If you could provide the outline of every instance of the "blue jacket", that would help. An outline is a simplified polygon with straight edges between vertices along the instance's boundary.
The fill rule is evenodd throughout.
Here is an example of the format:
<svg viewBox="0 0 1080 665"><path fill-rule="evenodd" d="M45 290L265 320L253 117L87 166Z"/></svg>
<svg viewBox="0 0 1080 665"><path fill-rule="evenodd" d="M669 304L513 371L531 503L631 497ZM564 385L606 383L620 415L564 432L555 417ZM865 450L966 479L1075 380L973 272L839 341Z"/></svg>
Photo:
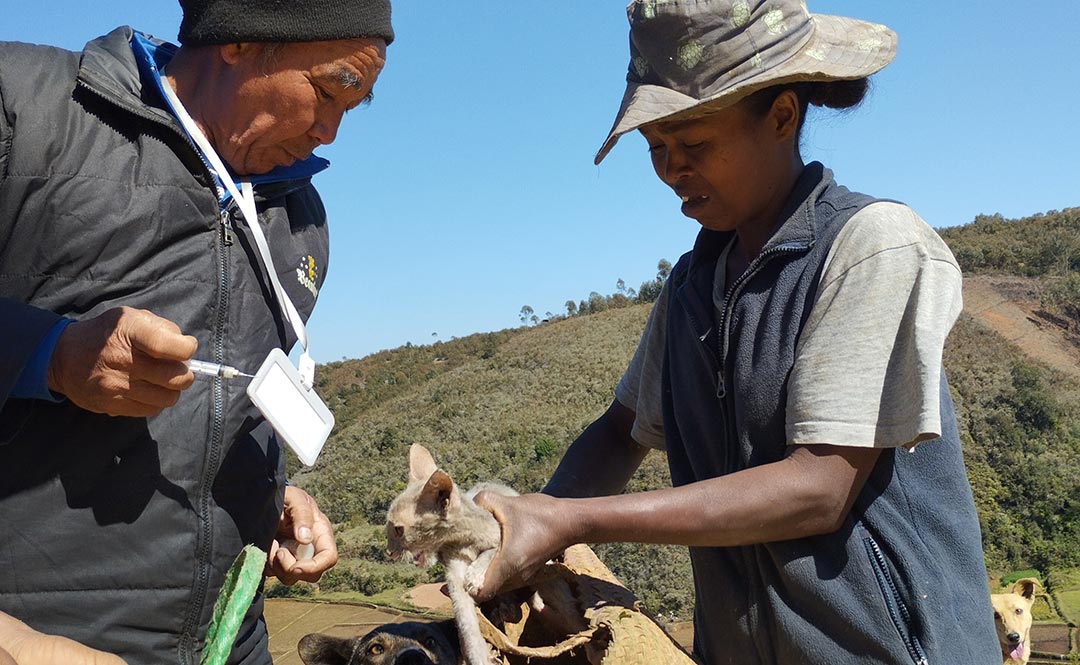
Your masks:
<svg viewBox="0 0 1080 665"><path fill-rule="evenodd" d="M977 518L963 462L949 390L943 379L941 391L942 438L921 443L914 452L884 450L842 527L837 532L806 538L731 548L691 548L696 593L695 653L703 662L802 665L880 664L983 665L999 659ZM691 253L683 256L671 273L664 380L664 430L673 484L681 485L780 460L786 452L785 411L787 378L794 363L796 345L813 303L820 274L832 242L849 217L872 200L835 184L829 171L815 163L807 166L789 200L783 223L731 292L719 322L711 294L716 263L731 234L702 230Z"/></svg>
<svg viewBox="0 0 1080 665"><path fill-rule="evenodd" d="M147 309L172 321L199 341L198 357L254 370L273 347L288 349L295 343L291 326L284 322L245 224L230 203L222 213L212 177L133 55L131 29L122 28L89 43L81 53L28 44L0 43L0 463L0 521L5 533L0 555L0 609L43 631L64 635L123 657L131 665L197 662L213 606L228 567L246 543L269 548L282 509L284 460L275 436L238 385L199 379L174 406L151 418L110 417L81 410L72 404L10 398L11 387L46 331L61 316L84 320L121 305ZM280 279L304 319L310 314L327 265L328 237L323 206L308 177L257 186L258 209ZM230 663L270 663L260 596L243 622Z"/></svg>

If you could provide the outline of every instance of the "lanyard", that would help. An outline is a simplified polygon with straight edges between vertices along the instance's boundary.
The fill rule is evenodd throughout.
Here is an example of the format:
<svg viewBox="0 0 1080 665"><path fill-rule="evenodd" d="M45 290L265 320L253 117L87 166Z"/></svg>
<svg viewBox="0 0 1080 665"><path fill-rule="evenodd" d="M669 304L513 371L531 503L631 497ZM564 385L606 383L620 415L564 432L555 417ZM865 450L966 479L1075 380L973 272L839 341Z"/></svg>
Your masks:
<svg viewBox="0 0 1080 665"><path fill-rule="evenodd" d="M315 364L309 353L307 332L303 322L291 300L281 285L275 269L267 241L259 223L252 186L249 179L242 177L239 189L222 161L180 101L166 78L162 74L161 81L162 88L174 112L191 139L210 163L222 183L236 201L258 248L284 317L291 325L304 350L299 361L299 373L306 389L311 390L313 384Z"/></svg>

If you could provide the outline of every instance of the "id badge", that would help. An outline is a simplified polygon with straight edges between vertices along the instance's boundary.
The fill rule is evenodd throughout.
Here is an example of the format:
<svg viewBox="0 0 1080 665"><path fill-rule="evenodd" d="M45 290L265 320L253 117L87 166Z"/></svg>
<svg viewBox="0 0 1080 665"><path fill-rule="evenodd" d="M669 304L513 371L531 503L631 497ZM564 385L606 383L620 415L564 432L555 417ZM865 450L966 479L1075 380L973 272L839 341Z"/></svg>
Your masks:
<svg viewBox="0 0 1080 665"><path fill-rule="evenodd" d="M246 391L251 400L277 433L306 466L313 466L334 425L333 415L315 392L304 387L298 372L281 349L275 348L269 354L248 386Z"/></svg>

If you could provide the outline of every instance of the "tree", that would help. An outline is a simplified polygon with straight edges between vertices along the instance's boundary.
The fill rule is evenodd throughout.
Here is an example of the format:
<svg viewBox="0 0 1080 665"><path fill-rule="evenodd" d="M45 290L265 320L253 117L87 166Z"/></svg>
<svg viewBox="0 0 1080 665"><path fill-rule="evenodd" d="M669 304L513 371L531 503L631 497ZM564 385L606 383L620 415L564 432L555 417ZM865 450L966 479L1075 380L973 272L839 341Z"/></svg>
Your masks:
<svg viewBox="0 0 1080 665"><path fill-rule="evenodd" d="M665 259L660 259L657 266L657 279L661 282L665 282L670 275L672 268L672 264Z"/></svg>
<svg viewBox="0 0 1080 665"><path fill-rule="evenodd" d="M523 305L519 313L519 319L521 320L522 324L527 325L530 319L534 315L534 311L532 307L528 305Z"/></svg>
<svg viewBox="0 0 1080 665"><path fill-rule="evenodd" d="M596 291L594 291L589 294L588 302L589 306L589 312L592 314L598 313L606 309L606 303L604 297Z"/></svg>
<svg viewBox="0 0 1080 665"><path fill-rule="evenodd" d="M655 302L659 296L663 286L670 275L672 268L671 263L665 259L660 259L657 265L657 271L656 278L642 283L638 291L636 299L639 303Z"/></svg>
<svg viewBox="0 0 1080 665"><path fill-rule="evenodd" d="M572 300L567 300L565 305L567 312L567 316L570 317L576 316L578 313L578 308L576 303Z"/></svg>

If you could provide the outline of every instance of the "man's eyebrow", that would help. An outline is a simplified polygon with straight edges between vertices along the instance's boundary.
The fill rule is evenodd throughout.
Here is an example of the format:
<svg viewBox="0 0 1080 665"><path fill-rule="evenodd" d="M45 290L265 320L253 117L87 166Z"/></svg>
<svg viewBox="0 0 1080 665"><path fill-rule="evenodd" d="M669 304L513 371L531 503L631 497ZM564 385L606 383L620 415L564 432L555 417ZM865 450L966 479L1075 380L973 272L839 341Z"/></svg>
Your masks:
<svg viewBox="0 0 1080 665"><path fill-rule="evenodd" d="M342 87L349 89L362 89L364 84L363 80L360 76L346 68L342 67L338 67L330 74L330 78L336 83Z"/></svg>

